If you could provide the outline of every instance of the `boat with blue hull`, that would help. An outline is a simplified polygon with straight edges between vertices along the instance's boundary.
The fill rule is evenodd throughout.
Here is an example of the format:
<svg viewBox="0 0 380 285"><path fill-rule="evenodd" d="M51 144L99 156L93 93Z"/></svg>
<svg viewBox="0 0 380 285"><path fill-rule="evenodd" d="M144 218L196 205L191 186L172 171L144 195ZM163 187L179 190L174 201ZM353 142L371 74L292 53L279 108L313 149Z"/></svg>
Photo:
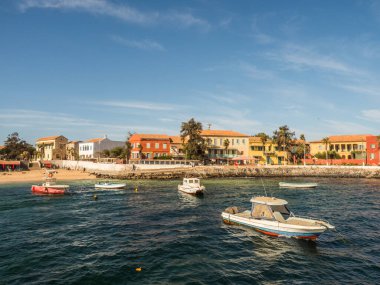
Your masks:
<svg viewBox="0 0 380 285"><path fill-rule="evenodd" d="M336 228L326 221L307 217L296 216L288 209L286 200L280 199L273 197L254 197L249 201L253 203L251 210L238 211L240 210L236 207L229 207L222 212L223 221L228 224L237 224L252 228L257 231L267 235L278 237L291 237L301 239L316 240L324 231L334 229Z"/></svg>

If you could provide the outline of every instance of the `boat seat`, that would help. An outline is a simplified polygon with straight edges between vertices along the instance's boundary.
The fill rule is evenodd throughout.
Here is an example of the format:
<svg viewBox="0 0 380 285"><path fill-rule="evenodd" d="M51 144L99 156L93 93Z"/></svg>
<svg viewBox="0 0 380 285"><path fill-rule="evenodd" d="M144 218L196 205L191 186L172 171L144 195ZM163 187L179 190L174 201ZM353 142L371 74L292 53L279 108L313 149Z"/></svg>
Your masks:
<svg viewBox="0 0 380 285"><path fill-rule="evenodd" d="M284 222L286 222L283 216L280 212L276 211L275 212L274 210L273 215L278 222L286 223Z"/></svg>

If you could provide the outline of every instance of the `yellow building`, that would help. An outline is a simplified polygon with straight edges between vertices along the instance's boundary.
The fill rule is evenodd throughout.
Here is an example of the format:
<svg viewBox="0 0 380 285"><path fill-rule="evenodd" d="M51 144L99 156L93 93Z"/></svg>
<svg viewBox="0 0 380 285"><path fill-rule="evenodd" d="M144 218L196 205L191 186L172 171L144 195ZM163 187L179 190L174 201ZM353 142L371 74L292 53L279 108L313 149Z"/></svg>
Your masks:
<svg viewBox="0 0 380 285"><path fill-rule="evenodd" d="M247 156L248 152L249 136L238 132L226 130L202 130L201 135L206 141L208 146L207 148L207 152L209 159L216 160L224 160L229 159L240 156Z"/></svg>
<svg viewBox="0 0 380 285"><path fill-rule="evenodd" d="M367 142L377 142L377 138L372 135L338 135L334 136L328 136L327 149L329 151L334 151L339 154L342 159L365 159L366 155L367 147ZM318 153L326 153L326 143L321 140L317 141L310 142L310 153L313 157Z"/></svg>
<svg viewBox="0 0 380 285"><path fill-rule="evenodd" d="M71 141L66 144L66 159L69 160L79 160L79 143L81 143L81 141Z"/></svg>
<svg viewBox="0 0 380 285"><path fill-rule="evenodd" d="M287 153L282 146L280 149L272 140L268 140L263 144L261 137L249 137L249 152L248 154L250 158L254 159L255 163L263 165L278 164L287 164Z"/></svg>
<svg viewBox="0 0 380 285"><path fill-rule="evenodd" d="M36 148L38 153L37 155L37 159L44 160L65 159L66 157L66 144L68 143L68 139L61 135L59 136L55 136L45 137L37 139L36 144Z"/></svg>

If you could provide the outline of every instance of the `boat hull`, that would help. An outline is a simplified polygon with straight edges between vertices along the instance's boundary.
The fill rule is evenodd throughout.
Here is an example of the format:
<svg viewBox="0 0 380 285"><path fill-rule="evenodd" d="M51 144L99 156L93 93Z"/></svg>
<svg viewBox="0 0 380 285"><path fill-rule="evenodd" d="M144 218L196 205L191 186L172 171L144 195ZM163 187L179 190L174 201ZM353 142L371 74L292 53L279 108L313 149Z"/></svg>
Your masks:
<svg viewBox="0 0 380 285"><path fill-rule="evenodd" d="M66 194L69 187L63 186L65 187L50 186L32 185L31 190L34 193L42 194L55 195L62 195Z"/></svg>
<svg viewBox="0 0 380 285"><path fill-rule="evenodd" d="M116 189L124 189L126 186L126 184L95 184L95 188L100 189L107 189L111 190Z"/></svg>
<svg viewBox="0 0 380 285"><path fill-rule="evenodd" d="M284 188L315 188L319 185L316 183L296 183L280 182L279 185L279 187Z"/></svg>
<svg viewBox="0 0 380 285"><path fill-rule="evenodd" d="M192 195L197 196L203 195L205 188L204 186L198 187L185 187L181 185L178 185L178 190L184 193Z"/></svg>
<svg viewBox="0 0 380 285"><path fill-rule="evenodd" d="M319 236L321 234L326 231L326 227L318 226L307 227L303 226L287 225L276 221L272 221L262 220L242 217L224 212L222 214L223 221L228 224L235 224L240 225L251 228L259 232L270 236L277 237L290 237L299 239L316 240Z"/></svg>

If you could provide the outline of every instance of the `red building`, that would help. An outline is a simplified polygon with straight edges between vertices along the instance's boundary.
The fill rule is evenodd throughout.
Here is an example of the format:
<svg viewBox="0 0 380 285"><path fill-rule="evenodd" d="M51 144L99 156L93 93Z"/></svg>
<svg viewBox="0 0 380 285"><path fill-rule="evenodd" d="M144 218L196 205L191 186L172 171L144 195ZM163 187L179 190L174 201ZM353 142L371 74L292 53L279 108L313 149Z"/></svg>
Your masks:
<svg viewBox="0 0 380 285"><path fill-rule="evenodd" d="M145 159L151 159L169 156L170 154L171 144L170 137L166 135L156 134L133 134L129 140L132 145L132 149L131 158L132 160Z"/></svg>

